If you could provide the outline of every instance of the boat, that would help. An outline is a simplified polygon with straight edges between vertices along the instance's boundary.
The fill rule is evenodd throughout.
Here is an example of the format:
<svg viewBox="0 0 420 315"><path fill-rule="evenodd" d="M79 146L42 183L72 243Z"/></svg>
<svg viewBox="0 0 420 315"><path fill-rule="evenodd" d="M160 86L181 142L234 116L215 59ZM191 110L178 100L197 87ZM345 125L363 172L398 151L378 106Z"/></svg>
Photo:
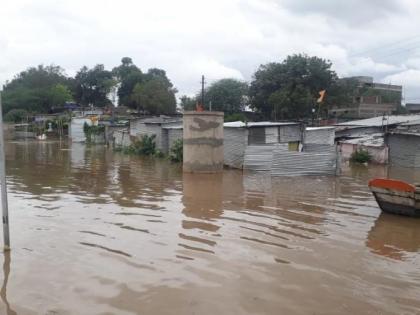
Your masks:
<svg viewBox="0 0 420 315"><path fill-rule="evenodd" d="M402 215L416 217L420 217L420 185L412 185L400 180L377 178L369 181L369 187L382 211L389 213Z"/></svg>

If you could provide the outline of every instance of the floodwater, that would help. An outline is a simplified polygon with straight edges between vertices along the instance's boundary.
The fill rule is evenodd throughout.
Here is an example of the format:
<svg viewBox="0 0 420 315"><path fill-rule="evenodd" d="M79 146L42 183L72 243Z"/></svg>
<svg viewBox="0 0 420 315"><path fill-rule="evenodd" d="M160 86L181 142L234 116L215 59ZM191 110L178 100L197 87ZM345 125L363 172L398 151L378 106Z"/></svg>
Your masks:
<svg viewBox="0 0 420 315"><path fill-rule="evenodd" d="M263 174L248 174L232 169L218 175L183 175L179 167L164 160L143 159L117 153L100 146L94 147L54 142L13 142L6 145L12 251L0 256L3 260L3 274L0 278L0 314L103 314L393 314L420 314L420 220L383 214L378 208L366 185L369 179L376 176L391 176L413 181L420 179L412 170L387 169L383 167L363 167L346 169L341 177L272 178Z"/></svg>

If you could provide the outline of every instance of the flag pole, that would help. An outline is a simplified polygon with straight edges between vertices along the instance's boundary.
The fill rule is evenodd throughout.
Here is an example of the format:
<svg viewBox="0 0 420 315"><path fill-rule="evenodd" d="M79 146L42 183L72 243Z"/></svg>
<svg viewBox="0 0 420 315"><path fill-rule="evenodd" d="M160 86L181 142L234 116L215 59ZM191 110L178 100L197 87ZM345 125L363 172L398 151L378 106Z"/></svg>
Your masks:
<svg viewBox="0 0 420 315"><path fill-rule="evenodd" d="M2 110L1 89L0 92L0 171L1 193L2 217L3 227L4 251L10 251L10 243L9 222L8 210L7 189L5 168L5 155L4 146L3 123Z"/></svg>

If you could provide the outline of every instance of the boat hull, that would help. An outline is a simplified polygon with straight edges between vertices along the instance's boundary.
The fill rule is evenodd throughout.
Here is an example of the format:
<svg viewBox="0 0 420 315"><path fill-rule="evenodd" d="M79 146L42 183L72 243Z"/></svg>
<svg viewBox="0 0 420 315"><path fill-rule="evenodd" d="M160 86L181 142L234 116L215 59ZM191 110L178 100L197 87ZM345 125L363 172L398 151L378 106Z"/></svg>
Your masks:
<svg viewBox="0 0 420 315"><path fill-rule="evenodd" d="M378 204L382 211L393 214L416 217L420 217L420 210L411 205L403 204L384 200L381 196L377 196L374 191L373 194Z"/></svg>
<svg viewBox="0 0 420 315"><path fill-rule="evenodd" d="M369 186L378 204L382 211L389 213L414 217L420 217L420 193L416 187L401 181L385 179L375 179L369 182Z"/></svg>

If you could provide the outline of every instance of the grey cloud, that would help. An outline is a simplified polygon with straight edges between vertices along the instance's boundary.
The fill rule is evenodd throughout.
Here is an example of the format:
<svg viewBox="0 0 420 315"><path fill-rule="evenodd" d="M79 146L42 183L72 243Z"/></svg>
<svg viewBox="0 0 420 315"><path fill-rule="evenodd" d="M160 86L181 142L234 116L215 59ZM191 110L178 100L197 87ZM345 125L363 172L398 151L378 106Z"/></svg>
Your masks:
<svg viewBox="0 0 420 315"><path fill-rule="evenodd" d="M350 24L353 26L363 26L379 19L382 19L392 14L401 13L405 11L405 9L401 1L395 0L316 0L284 0L280 3L286 8L292 12L298 14L318 14Z"/></svg>

